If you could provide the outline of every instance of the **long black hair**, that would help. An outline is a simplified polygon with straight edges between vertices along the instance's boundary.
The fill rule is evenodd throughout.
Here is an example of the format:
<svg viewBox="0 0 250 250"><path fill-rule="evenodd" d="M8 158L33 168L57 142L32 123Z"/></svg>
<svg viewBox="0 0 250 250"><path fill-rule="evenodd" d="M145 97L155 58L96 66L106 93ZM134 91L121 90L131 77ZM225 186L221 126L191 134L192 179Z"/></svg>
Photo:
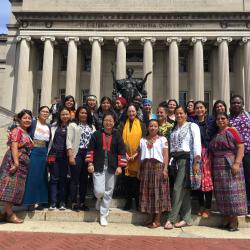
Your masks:
<svg viewBox="0 0 250 250"><path fill-rule="evenodd" d="M62 103L63 105L62 106L66 107L65 104L69 99L72 99L74 104L73 105L72 110L75 111L75 100L73 96L71 95L67 95L64 99Z"/></svg>
<svg viewBox="0 0 250 250"><path fill-rule="evenodd" d="M65 110L69 112L69 115L71 111L70 110L70 109L64 106L60 108L58 112L58 119L56 123L57 126L61 126L62 125L62 121L60 115L63 110ZM70 118L69 121L70 123Z"/></svg>
<svg viewBox="0 0 250 250"><path fill-rule="evenodd" d="M75 121L78 125L80 121L79 118L79 114L82 109L85 109L87 113L87 122L86 120L87 126L88 124L91 128L93 124L93 118L91 114L91 112L88 106L84 105L82 105L77 108L74 121Z"/></svg>
<svg viewBox="0 0 250 250"><path fill-rule="evenodd" d="M212 115L215 117L217 114L216 107L218 104L222 104L224 106L226 114L227 112L227 107L226 103L222 100L218 100L214 103L212 111Z"/></svg>

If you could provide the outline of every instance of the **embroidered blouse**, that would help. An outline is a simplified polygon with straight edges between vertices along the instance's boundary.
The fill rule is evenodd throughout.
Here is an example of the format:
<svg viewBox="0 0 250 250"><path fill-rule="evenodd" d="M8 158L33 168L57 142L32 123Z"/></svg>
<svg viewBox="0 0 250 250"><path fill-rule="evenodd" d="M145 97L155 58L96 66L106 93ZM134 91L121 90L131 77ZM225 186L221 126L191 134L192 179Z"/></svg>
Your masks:
<svg viewBox="0 0 250 250"><path fill-rule="evenodd" d="M163 163L163 150L164 148L168 148L168 143L167 139L163 136L159 136L153 144L153 147L151 148L150 149L147 145L147 140L146 138L142 138L140 141L140 145L141 161L142 161L145 159L155 159L162 163Z"/></svg>
<svg viewBox="0 0 250 250"><path fill-rule="evenodd" d="M185 152L190 152L193 148L194 156L201 156L201 141L200 130L198 125L194 123L186 122L183 126L179 127L178 124L172 131L170 137L170 151L171 153L176 152L180 152L184 151Z"/></svg>
<svg viewBox="0 0 250 250"><path fill-rule="evenodd" d="M88 146L91 136L95 130L93 128L86 124L81 124L81 123L79 124L80 130L80 135L81 133L80 139L80 143L79 148L83 149L87 149L88 147Z"/></svg>

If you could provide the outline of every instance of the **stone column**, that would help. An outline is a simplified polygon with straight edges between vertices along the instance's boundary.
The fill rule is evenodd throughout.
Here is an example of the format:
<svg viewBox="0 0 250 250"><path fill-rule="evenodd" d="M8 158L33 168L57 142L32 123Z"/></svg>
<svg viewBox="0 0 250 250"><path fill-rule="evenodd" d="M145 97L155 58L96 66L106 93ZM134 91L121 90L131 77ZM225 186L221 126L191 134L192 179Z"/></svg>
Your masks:
<svg viewBox="0 0 250 250"><path fill-rule="evenodd" d="M224 100L228 107L229 107L230 101L230 87L229 68L229 56L228 43L232 41L232 37L219 37L217 38L218 48L218 52L219 78L219 99Z"/></svg>
<svg viewBox="0 0 250 250"><path fill-rule="evenodd" d="M117 47L116 64L116 79L118 80L126 78L126 44L128 43L129 39L128 37L115 37L114 40Z"/></svg>
<svg viewBox="0 0 250 250"><path fill-rule="evenodd" d="M42 77L41 92L41 106L45 105L49 106L51 104L52 88L53 67L54 47L55 37L46 37L44 36L40 38L44 43L44 48L43 67Z"/></svg>
<svg viewBox="0 0 250 250"><path fill-rule="evenodd" d="M92 45L91 67L90 87L90 94L92 94L96 95L98 102L100 101L100 97L101 79L101 46L103 43L103 38L101 37L90 37L89 40Z"/></svg>
<svg viewBox="0 0 250 250"><path fill-rule="evenodd" d="M76 95L76 87L77 69L77 45L79 41L79 37L67 37L66 36L65 41L68 42L68 51L67 64L66 83L66 95L71 95L75 97Z"/></svg>
<svg viewBox="0 0 250 250"><path fill-rule="evenodd" d="M17 37L17 40L20 41L20 48L19 61L17 86L16 100L16 104L15 111L18 112L23 109L28 107L27 106L27 100L29 93L28 84L29 86L28 80L29 82L29 67L30 49L30 45L31 37L29 36L21 36Z"/></svg>
<svg viewBox="0 0 250 250"><path fill-rule="evenodd" d="M176 99L178 102L179 98L179 52L178 45L181 41L182 39L179 37L171 37L167 38L167 43L165 44L169 45L169 59L168 78L167 99Z"/></svg>
<svg viewBox="0 0 250 250"><path fill-rule="evenodd" d="M243 36L242 41L244 44L244 72L245 90L245 108L249 113L250 109L250 73L250 37L244 37Z"/></svg>
<svg viewBox="0 0 250 250"><path fill-rule="evenodd" d="M193 85L192 89L193 93L191 93L192 99L196 100L200 100L204 101L204 68L203 49L203 43L206 42L207 39L204 37L193 37L191 40L194 47L193 50L193 73L194 73L192 85Z"/></svg>
<svg viewBox="0 0 250 250"><path fill-rule="evenodd" d="M144 78L147 73L152 72L152 74L148 75L147 80L145 84L145 89L147 92L147 97L152 100L153 98L153 44L155 43L156 39L157 38L147 37L143 37L145 38L141 38L141 41L144 46L143 61L143 70Z"/></svg>

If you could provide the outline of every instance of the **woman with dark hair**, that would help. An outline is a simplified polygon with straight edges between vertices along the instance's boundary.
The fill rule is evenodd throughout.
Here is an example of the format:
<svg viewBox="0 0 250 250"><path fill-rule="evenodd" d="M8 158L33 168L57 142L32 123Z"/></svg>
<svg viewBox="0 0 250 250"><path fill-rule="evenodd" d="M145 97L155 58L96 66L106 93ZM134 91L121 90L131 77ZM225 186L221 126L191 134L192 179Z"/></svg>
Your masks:
<svg viewBox="0 0 250 250"><path fill-rule="evenodd" d="M171 132L170 139L170 164L173 172L174 182L172 208L167 221L165 225L165 229L173 229L173 225L178 228L187 226L191 224L191 204L190 189L196 189L200 188L200 184L199 180L200 172L201 146L201 140L200 131L198 125L194 123L187 122L187 114L184 107L180 106L175 109L176 124ZM179 216L180 214L180 221L176 223Z"/></svg>
<svg viewBox="0 0 250 250"><path fill-rule="evenodd" d="M71 175L70 184L70 196L72 204L72 210L81 210L85 211L89 210L85 203L85 198L87 190L88 178L87 164L85 161L88 146L91 136L95 130L95 127L94 127L91 113L87 106L79 106L76 112L75 122L71 122L68 127L67 132L67 138L66 143ZM79 203L77 199L78 193L79 189Z"/></svg>
<svg viewBox="0 0 250 250"><path fill-rule="evenodd" d="M31 111L23 109L20 113L17 114L17 119L19 123L19 126L15 128L9 133L8 139L8 143L9 148L6 153L3 159L0 169L0 201L4 202L3 213L1 216L6 222L13 223L22 223L24 220L19 219L13 211L12 208L14 204L21 204L23 199L25 188L26 179L28 174L29 160L29 155L33 146L32 141L27 131L30 126L32 122L32 115Z"/></svg>
<svg viewBox="0 0 250 250"><path fill-rule="evenodd" d="M55 210L58 202L59 206L59 210L65 210L66 188L68 169L68 163L66 146L66 142L67 128L71 118L69 109L63 106L59 111L57 124L52 125L51 130L51 138L49 143L48 152L49 152L48 159L50 175L50 205L49 210Z"/></svg>
<svg viewBox="0 0 250 250"><path fill-rule="evenodd" d="M216 123L219 129L219 131L210 143L210 148L212 152L212 167L214 179L214 188L215 196L218 208L223 216L223 221L221 227L229 230L230 231L238 231L238 221L237 216L246 215L247 213L247 206L246 191L244 177L244 170L242 165L242 161L244 154L244 141L238 131L234 127L230 127L229 122L229 116L225 113L220 113L216 115Z"/></svg>
<svg viewBox="0 0 250 250"><path fill-rule="evenodd" d="M160 220L162 212L166 212L170 211L171 207L170 195L168 177L168 143L167 139L163 136L158 136L159 128L159 123L157 120L151 119L148 126L148 135L140 140L140 157L141 165L139 169L140 191L140 196L139 203L140 211L146 213L151 217L149 222L145 224L148 228L156 228L160 226Z"/></svg>
<svg viewBox="0 0 250 250"><path fill-rule="evenodd" d="M94 123L95 126L97 130L101 129L102 127L102 123L103 117L105 113L112 113L115 118L115 122L117 122L117 117L114 110L112 106L112 102L110 98L106 96L104 96L101 100L99 108L95 111L93 115Z"/></svg>
<svg viewBox="0 0 250 250"><path fill-rule="evenodd" d="M63 104L62 106L67 108L70 112L70 116L72 121L75 117L75 100L73 96L71 95L69 95L65 97L62 104Z"/></svg>
<svg viewBox="0 0 250 250"><path fill-rule="evenodd" d="M46 166L46 162L48 149L48 144L51 136L50 127L46 122L49 116L49 106L41 106L38 111L38 115L37 119L34 119L29 130L30 137L33 139L34 146L31 152L30 159L29 171L27 179L26 184L25 192L23 202L24 205L29 205L29 210L33 210L35 209L42 210L43 208L42 204L48 204L48 175ZM35 207L36 204L40 204L39 205Z"/></svg>
<svg viewBox="0 0 250 250"><path fill-rule="evenodd" d="M219 113L227 113L227 107L226 103L222 100L218 100L214 103L212 113L214 117Z"/></svg>
<svg viewBox="0 0 250 250"><path fill-rule="evenodd" d="M159 124L159 133L161 136L165 136L169 141L170 136L170 132L174 125L168 122L167 121L167 108L159 105L157 109L157 117Z"/></svg>
<svg viewBox="0 0 250 250"><path fill-rule="evenodd" d="M167 122L172 123L176 122L175 121L175 110L178 105L178 102L174 99L169 99L167 103Z"/></svg>
<svg viewBox="0 0 250 250"><path fill-rule="evenodd" d="M192 117L195 116L194 103L196 103L192 100L189 100L186 105L186 110L188 117Z"/></svg>
<svg viewBox="0 0 250 250"><path fill-rule="evenodd" d="M94 193L97 199L96 204L96 210L100 210L100 223L103 227L108 225L107 217L109 213L109 208L112 198L113 191L115 186L116 175L120 175L122 172L122 167L125 167L126 165L125 147L122 138L120 134L117 130L114 130L115 120L113 113L105 113L103 116L103 131L99 130L95 132L91 137L90 142L88 146L88 152L86 157L86 161L88 164L88 172L93 174Z"/></svg>
<svg viewBox="0 0 250 250"><path fill-rule="evenodd" d="M207 115L207 111L205 103L202 101L196 101L194 104L195 116L188 119L195 123L199 126L200 130L201 138L202 149L201 158L201 167L202 171L201 180L201 188L197 192L199 199L199 203L200 209L198 215L204 218L208 218L210 214L211 206L212 202L213 184L212 176L211 163L209 151L209 144L212 138L215 134L217 130L215 123L214 117Z"/></svg>
<svg viewBox="0 0 250 250"><path fill-rule="evenodd" d="M141 138L146 135L146 126L137 116L137 112L136 108L134 104L130 104L127 109L127 116L125 122L121 122L118 128L121 132L124 143L126 147L126 157L128 162L125 170L126 194L126 202L124 210L130 210L132 206L132 198L135 198L137 209L139 205L139 182L137 177L138 171L140 165L140 161L138 155L138 150Z"/></svg>

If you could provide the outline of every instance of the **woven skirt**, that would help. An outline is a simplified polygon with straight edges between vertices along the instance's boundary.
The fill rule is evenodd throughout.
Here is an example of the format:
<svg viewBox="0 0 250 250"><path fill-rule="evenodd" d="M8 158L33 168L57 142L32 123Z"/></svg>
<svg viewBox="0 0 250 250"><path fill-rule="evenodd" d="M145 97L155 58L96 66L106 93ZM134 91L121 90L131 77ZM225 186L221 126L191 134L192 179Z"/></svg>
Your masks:
<svg viewBox="0 0 250 250"><path fill-rule="evenodd" d="M170 192L169 185L169 181L167 177L166 180L163 176L163 164L155 160L144 160L141 166L140 171L140 193L139 206L141 211L149 214L165 212L171 210Z"/></svg>
<svg viewBox="0 0 250 250"><path fill-rule="evenodd" d="M226 158L222 156L223 157L214 157L213 162L214 189L216 201L218 208L223 215L234 216L247 215L247 204L245 184L243 169L241 165L240 172L234 177L231 172L231 168L228 164Z"/></svg>
<svg viewBox="0 0 250 250"><path fill-rule="evenodd" d="M29 157L27 154L23 153L19 157L19 166L17 171L13 174L10 173L9 170L11 168L12 162L12 157L11 152L12 151L8 150L5 155L2 163L0 169L0 201L11 202L9 203L17 204L21 204L22 202L25 189L25 185L27 176L28 175Z"/></svg>

